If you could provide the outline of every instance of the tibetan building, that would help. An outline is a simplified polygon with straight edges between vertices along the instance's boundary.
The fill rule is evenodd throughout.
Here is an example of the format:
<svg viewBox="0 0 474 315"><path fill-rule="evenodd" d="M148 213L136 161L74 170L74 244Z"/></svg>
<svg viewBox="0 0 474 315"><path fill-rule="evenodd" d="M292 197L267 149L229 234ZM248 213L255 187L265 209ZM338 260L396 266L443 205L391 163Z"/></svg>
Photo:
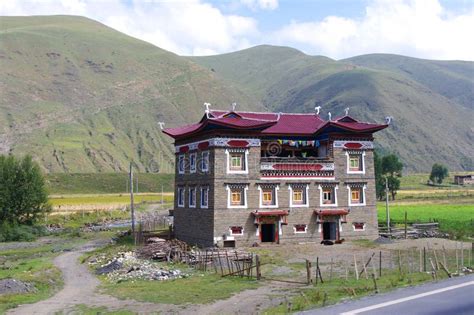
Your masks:
<svg viewBox="0 0 474 315"><path fill-rule="evenodd" d="M284 243L307 241L338 240L345 238L376 238L378 233L373 158L373 133L386 128L388 124L377 124L361 122L347 115L333 119L325 120L318 113L304 114L206 110L205 116L197 123L177 128L167 128L163 132L175 139L176 165L174 219L174 229L176 237L191 244L202 246L237 246L263 242Z"/></svg>

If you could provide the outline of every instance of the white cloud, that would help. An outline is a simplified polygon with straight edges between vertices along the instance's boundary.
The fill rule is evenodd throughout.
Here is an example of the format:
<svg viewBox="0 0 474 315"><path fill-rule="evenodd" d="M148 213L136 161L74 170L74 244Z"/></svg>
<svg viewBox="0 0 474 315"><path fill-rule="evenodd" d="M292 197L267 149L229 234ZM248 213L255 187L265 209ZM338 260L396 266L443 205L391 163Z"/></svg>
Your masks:
<svg viewBox="0 0 474 315"><path fill-rule="evenodd" d="M245 6L253 10L261 9L264 10L273 10L277 9L279 5L279 1L277 0L240 0L240 3Z"/></svg>
<svg viewBox="0 0 474 315"><path fill-rule="evenodd" d="M298 46L304 46L307 52L315 54L327 55L334 58L342 58L369 53L390 53L401 54L423 58L442 59L459 59L474 60L474 42L470 37L470 30L474 29L474 10L457 15L449 12L442 7L438 1L434 0L392 1L380 1L372 1L366 8L365 15L360 19L350 19L342 17L332 16L327 17L320 21L303 22L293 21L280 29L273 34L273 40L278 44Z"/></svg>

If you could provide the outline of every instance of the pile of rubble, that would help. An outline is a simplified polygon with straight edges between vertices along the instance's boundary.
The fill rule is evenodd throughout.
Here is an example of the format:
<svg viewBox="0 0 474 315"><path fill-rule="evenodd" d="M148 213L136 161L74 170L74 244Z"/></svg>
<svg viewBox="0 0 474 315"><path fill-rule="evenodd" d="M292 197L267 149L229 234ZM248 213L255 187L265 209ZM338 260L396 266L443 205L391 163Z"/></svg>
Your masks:
<svg viewBox="0 0 474 315"><path fill-rule="evenodd" d="M168 280L187 277L188 275L178 270L172 270L164 267L154 262L139 258L137 256L134 252L121 252L111 259L107 260L105 255L98 257L89 263L95 266L100 265L96 269L96 273L102 275L106 275L107 279L112 282L119 282L131 280Z"/></svg>
<svg viewBox="0 0 474 315"><path fill-rule="evenodd" d="M170 241L158 237L154 237L147 240L147 244L138 250L137 253L140 258L157 260L160 261L173 261L179 255L183 252L187 251L190 247L184 242L176 239L168 240Z"/></svg>

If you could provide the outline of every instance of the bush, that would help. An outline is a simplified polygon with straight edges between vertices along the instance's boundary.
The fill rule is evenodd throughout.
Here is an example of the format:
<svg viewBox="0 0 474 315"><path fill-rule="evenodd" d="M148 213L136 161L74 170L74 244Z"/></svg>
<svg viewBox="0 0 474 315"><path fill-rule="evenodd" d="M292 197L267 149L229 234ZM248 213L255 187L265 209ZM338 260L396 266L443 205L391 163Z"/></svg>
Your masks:
<svg viewBox="0 0 474 315"><path fill-rule="evenodd" d="M5 222L0 225L0 242L15 241L31 241L35 240L39 236L43 236L48 234L47 231L44 227L40 226L23 225L11 224Z"/></svg>

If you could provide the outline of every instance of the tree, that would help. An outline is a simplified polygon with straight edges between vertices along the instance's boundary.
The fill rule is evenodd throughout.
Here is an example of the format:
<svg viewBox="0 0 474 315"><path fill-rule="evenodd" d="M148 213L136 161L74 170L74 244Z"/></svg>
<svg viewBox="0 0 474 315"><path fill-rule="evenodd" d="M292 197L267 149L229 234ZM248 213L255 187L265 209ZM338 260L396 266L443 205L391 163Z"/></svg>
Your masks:
<svg viewBox="0 0 474 315"><path fill-rule="evenodd" d="M441 184L443 181L448 175L448 171L447 167L441 164L436 163L434 164L433 164L430 176L430 180L434 183Z"/></svg>
<svg viewBox="0 0 474 315"><path fill-rule="evenodd" d="M402 175L403 164L395 154L390 154L385 156L381 160L381 166L383 177L387 177L388 187L389 191L392 197L392 200L395 200L395 197L400 187L400 181L399 179Z"/></svg>
<svg viewBox="0 0 474 315"><path fill-rule="evenodd" d="M33 225L44 213L48 212L52 209L48 203L48 196L45 185L45 181L38 164L34 162L30 156L19 159L13 156L0 156L0 222L12 224L24 224Z"/></svg>

